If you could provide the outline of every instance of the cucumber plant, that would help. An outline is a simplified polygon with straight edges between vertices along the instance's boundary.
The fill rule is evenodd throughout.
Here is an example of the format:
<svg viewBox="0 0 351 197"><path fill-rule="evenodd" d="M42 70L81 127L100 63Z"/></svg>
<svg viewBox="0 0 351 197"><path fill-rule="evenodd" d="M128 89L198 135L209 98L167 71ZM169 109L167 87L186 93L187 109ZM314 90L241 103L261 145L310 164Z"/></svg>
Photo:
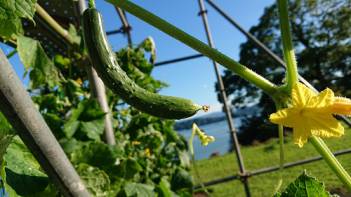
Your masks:
<svg viewBox="0 0 351 197"><path fill-rule="evenodd" d="M132 80L128 76L119 65L106 37L102 22L102 18L99 12L94 8L88 8L83 14L84 41L93 66L97 71L99 75L106 85L126 102L139 110L158 117L173 119L180 119L189 117L193 115L198 111L202 109L206 111L208 107L195 104L190 100L177 97L160 95L159 94L150 92L140 87Z"/></svg>

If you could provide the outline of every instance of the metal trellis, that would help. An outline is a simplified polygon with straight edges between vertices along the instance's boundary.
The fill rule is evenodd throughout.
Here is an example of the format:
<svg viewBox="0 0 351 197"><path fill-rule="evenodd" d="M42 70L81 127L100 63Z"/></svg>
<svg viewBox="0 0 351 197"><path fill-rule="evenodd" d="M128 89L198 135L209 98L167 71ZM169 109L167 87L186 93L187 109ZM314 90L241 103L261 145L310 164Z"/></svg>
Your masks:
<svg viewBox="0 0 351 197"><path fill-rule="evenodd" d="M219 72L218 65L215 61L212 61L219 86L221 98L229 129L233 142L236 157L239 167L239 171L241 175L243 175L241 180L244 186L246 196L251 196L245 168L244 162L241 154L239 140L238 142L237 132L234 126L234 125L231 113L230 107L227 101L227 98L223 83L222 78ZM213 48L215 47L214 44L211 33L207 17L207 11L204 4L203 0L198 0L199 5L200 9L199 15L202 17L203 23L205 30L209 46Z"/></svg>
<svg viewBox="0 0 351 197"><path fill-rule="evenodd" d="M220 93L223 100L224 110L225 111L229 129L232 135L233 140L235 149L235 152L239 166L239 173L229 176L217 179L204 183L205 186L210 186L235 180L240 180L244 185L246 196L250 196L250 190L248 180L250 177L273 172L278 170L281 168L278 166L273 166L255 170L250 171L246 171L244 165L243 159L241 155L239 143L237 139L236 133L227 101L225 92L225 88L223 84L222 79L218 71L218 64L213 60L213 64L218 82L220 87ZM208 4L231 24L247 37L251 41L265 52L274 60L280 65L285 67L285 63L280 57L275 54L266 46L250 33L242 28L239 23L238 23L221 9L220 7L211 0L205 0ZM209 46L214 47L214 46L208 23L207 16L207 11L205 8L203 0L198 0L200 10L199 14L202 18L205 29L208 42ZM194 54L163 61L155 63L154 66L162 66L174 63L191 60L205 56L201 54ZM324 159L320 156L317 156L293 162L285 163L283 167L285 168L289 168L317 161ZM301 76L299 76L299 80L310 88L316 92L318 92L310 83ZM334 155L337 156L351 153L351 149L347 149L343 150L335 151ZM348 126L351 126L351 121L344 116L338 116L341 120L345 122ZM198 185L193 188L195 189L199 189L202 187ZM120 33L117 29L116 32ZM110 35L113 33L111 31Z"/></svg>

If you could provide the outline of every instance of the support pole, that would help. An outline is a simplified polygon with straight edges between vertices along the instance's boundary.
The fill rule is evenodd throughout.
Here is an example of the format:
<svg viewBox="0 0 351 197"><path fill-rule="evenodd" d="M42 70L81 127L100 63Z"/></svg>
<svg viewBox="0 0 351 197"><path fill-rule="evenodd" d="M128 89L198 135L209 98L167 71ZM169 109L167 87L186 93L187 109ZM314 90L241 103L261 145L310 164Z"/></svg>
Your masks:
<svg viewBox="0 0 351 197"><path fill-rule="evenodd" d="M243 159L241 154L239 142L237 136L236 130L234 126L233 120L231 115L231 111L229 105L227 101L227 98L224 86L221 76L219 72L218 65L214 60L213 62L212 60L215 71L220 90L220 94L223 102L224 111L226 115L228 126L233 140L237 161L239 166L240 174L242 175L246 175L246 172ZM212 38L210 28L208 23L207 14L203 0L198 0L199 5L200 9L199 15L201 15L206 33L207 38L209 46L213 48L215 47ZM241 180L244 185L245 192L247 197L251 196L250 193L249 185L248 183L247 176L243 176Z"/></svg>
<svg viewBox="0 0 351 197"><path fill-rule="evenodd" d="M206 0L206 2L224 18L231 24L247 37L247 39L253 42L257 47L261 49L269 56L279 64L284 67L286 67L285 62L278 56L261 42L253 35L249 32L245 30L244 29L244 28L231 17L226 13L215 3L211 0ZM301 76L299 74L298 78L301 82L317 93L320 92L312 86L308 81ZM339 118L350 127L351 127L351 120L344 116L338 116L340 115L336 116Z"/></svg>
<svg viewBox="0 0 351 197"><path fill-rule="evenodd" d="M112 122L112 117L111 112L109 108L106 96L106 92L104 84L93 67L89 64L90 65L86 65L86 70L88 75L89 83L91 90L92 96L96 98L98 101L103 111L106 113L105 118L105 125L104 136L106 143L110 145L114 145L116 144L115 139ZM79 5L78 3L80 14L84 14L83 13L86 8L86 4L85 0L79 0Z"/></svg>
<svg viewBox="0 0 351 197"><path fill-rule="evenodd" d="M121 9L117 7L115 7L116 10L118 14L122 24L123 33L126 33L129 47L133 46L132 45L131 33L130 30L131 32L131 27L128 22L124 11Z"/></svg>
<svg viewBox="0 0 351 197"><path fill-rule="evenodd" d="M0 48L0 109L16 131L22 140L31 151L41 166L45 171L53 182L53 183L64 196L75 197L86 197L90 196L83 183L59 144L32 101L29 95L23 86L20 80L11 66L2 50Z"/></svg>

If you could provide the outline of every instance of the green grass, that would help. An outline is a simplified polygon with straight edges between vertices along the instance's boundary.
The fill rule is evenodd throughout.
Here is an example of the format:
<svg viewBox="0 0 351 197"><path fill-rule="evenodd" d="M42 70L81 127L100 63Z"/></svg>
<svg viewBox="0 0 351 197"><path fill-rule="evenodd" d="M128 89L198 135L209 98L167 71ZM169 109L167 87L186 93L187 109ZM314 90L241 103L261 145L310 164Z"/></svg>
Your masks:
<svg viewBox="0 0 351 197"><path fill-rule="evenodd" d="M335 188L339 188L344 187L337 177L326 164L323 160L285 169L281 172L277 171L248 178L251 193L253 197L260 196L258 197L271 196L280 178L283 177L283 184L281 189L283 189L298 176L299 176L305 168L309 174L324 182L328 190ZM249 171L262 168L279 165L279 148L278 141L275 139L257 146L243 147L241 149L244 160L245 168ZM204 182L236 174L238 171L238 167L234 153L230 153L225 155L216 157L209 159L197 161L196 164L200 173L201 179ZM285 162L291 162L309 158L313 156L318 156L318 154L314 148L310 143L306 144L302 149L292 143L291 138L287 138L287 142L285 144ZM210 195L216 197L241 196L245 196L243 186L241 182L237 180L236 180L216 185L208 188L212 191ZM332 151L346 149L351 147L351 129L347 129L343 138L325 139L325 141ZM337 157L340 162L349 173L351 173L351 153Z"/></svg>

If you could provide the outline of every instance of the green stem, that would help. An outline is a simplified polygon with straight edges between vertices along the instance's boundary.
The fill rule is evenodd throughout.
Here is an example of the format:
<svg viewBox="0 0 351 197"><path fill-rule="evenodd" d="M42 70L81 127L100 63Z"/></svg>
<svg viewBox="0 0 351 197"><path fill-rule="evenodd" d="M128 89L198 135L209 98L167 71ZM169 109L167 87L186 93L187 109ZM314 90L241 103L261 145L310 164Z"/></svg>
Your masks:
<svg viewBox="0 0 351 197"><path fill-rule="evenodd" d="M286 0L277 0L278 6L280 24L281 36L282 36L283 48L284 59L286 63L287 68L286 75L286 87L289 93L290 93L293 87L298 80L297 64L292 41L292 37L290 27L288 13L288 1Z"/></svg>
<svg viewBox="0 0 351 197"><path fill-rule="evenodd" d="M282 185L283 181L283 177L284 161L284 130L283 125L278 125L279 144L280 155L279 156L279 173L280 175L279 180L275 188L274 193L273 195L279 191ZM275 101L276 111L280 110L282 107L281 103Z"/></svg>
<svg viewBox="0 0 351 197"><path fill-rule="evenodd" d="M7 59L9 59L14 56L17 52L17 49L15 49L10 52L10 53L6 55Z"/></svg>
<svg viewBox="0 0 351 197"><path fill-rule="evenodd" d="M95 4L95 0L89 0L88 6L90 7L88 8L95 8L96 7Z"/></svg>
<svg viewBox="0 0 351 197"><path fill-rule="evenodd" d="M125 10L144 21L157 28L167 34L189 46L194 49L213 60L224 66L229 69L256 86L261 89L268 94L272 96L276 93L277 87L272 83L260 75L241 64L233 60L227 56L213 48L210 47L204 43L183 31L164 20L153 14L133 3L127 0L108 0L113 4Z"/></svg>
<svg viewBox="0 0 351 197"><path fill-rule="evenodd" d="M194 155L193 140L196 132L193 128L192 132L191 136L190 136L188 144L189 148L190 155Z"/></svg>
<svg viewBox="0 0 351 197"><path fill-rule="evenodd" d="M280 170L283 170L284 166L284 134L283 125L278 125L279 134L279 138L280 152Z"/></svg>
<svg viewBox="0 0 351 197"><path fill-rule="evenodd" d="M210 196L209 192L208 191L204 185L202 181L196 164L195 159L193 144L194 137L197 131L196 132L197 126L195 130L193 125L192 133L189 139L188 145L189 149L189 150L191 157L192 162L194 171L200 185L204 192L209 196Z"/></svg>
<svg viewBox="0 0 351 197"><path fill-rule="evenodd" d="M280 170L283 170L284 164L284 132L283 125L278 125L279 144L280 150L280 163L279 161ZM275 106L277 111L281 109L282 109L282 104L279 102L275 101Z"/></svg>
<svg viewBox="0 0 351 197"><path fill-rule="evenodd" d="M39 4L36 4L36 12L50 27L64 38L69 44L73 44L74 43L73 39L70 35L66 29L65 29L50 16Z"/></svg>
<svg viewBox="0 0 351 197"><path fill-rule="evenodd" d="M347 172L342 166L321 138L314 136L313 135L310 139L311 142L316 149L327 163L329 166L348 189L350 192L351 190L351 178L349 174Z"/></svg>

